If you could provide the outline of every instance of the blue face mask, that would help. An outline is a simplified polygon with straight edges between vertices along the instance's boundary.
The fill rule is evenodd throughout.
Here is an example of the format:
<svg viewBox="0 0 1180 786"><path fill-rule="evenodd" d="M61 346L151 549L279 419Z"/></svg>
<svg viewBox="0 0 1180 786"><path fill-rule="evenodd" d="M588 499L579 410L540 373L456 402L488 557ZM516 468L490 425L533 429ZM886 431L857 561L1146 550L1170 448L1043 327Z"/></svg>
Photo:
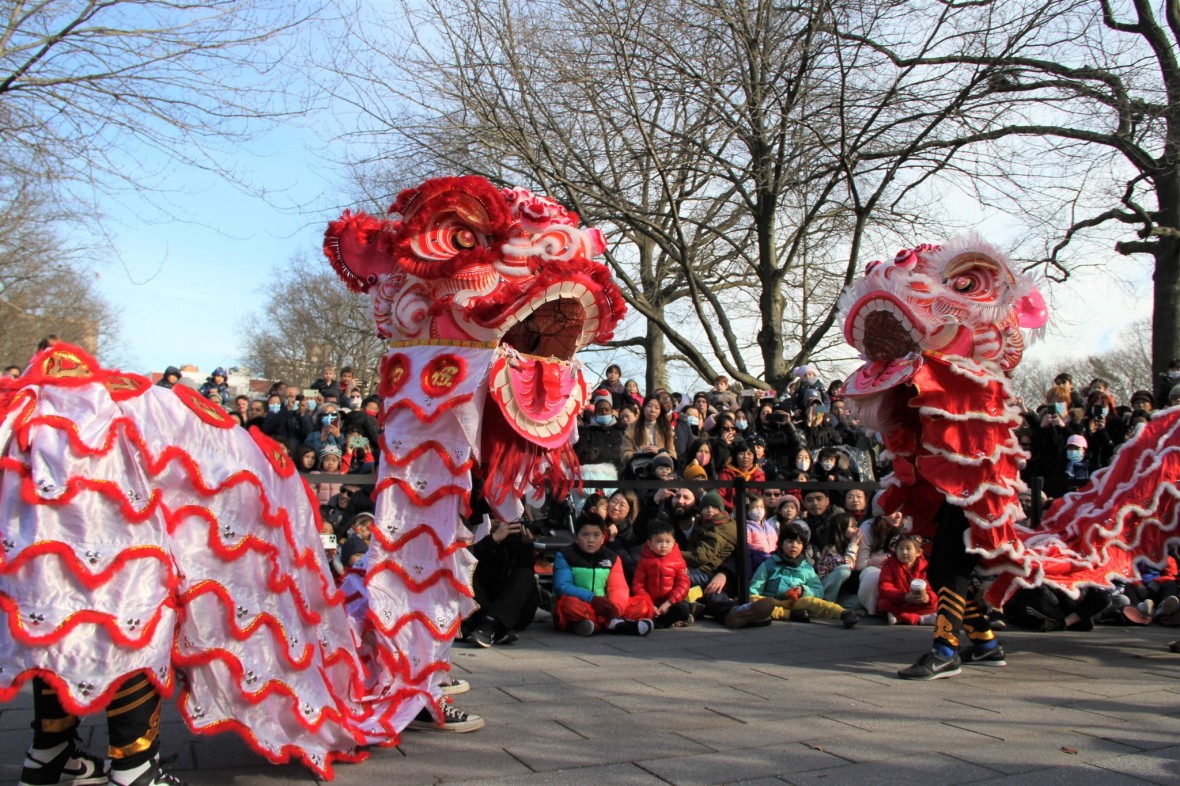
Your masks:
<svg viewBox="0 0 1180 786"><path fill-rule="evenodd" d="M611 426L615 424L616 420L615 416L611 415L596 415L594 419L596 424L603 426Z"/></svg>
<svg viewBox="0 0 1180 786"><path fill-rule="evenodd" d="M281 411L281 403L272 403L268 405L268 409L270 413L277 413Z"/></svg>
<svg viewBox="0 0 1180 786"><path fill-rule="evenodd" d="M743 431L747 429L748 425L747 420L735 420L735 426L739 431Z"/></svg>
<svg viewBox="0 0 1180 786"><path fill-rule="evenodd" d="M698 417L690 415L686 417L686 421L690 427L697 427L700 425L700 421Z"/></svg>
<svg viewBox="0 0 1180 786"><path fill-rule="evenodd" d="M1072 448L1066 450L1066 456L1069 461L1077 463L1081 461L1083 457L1083 451L1080 449Z"/></svg>

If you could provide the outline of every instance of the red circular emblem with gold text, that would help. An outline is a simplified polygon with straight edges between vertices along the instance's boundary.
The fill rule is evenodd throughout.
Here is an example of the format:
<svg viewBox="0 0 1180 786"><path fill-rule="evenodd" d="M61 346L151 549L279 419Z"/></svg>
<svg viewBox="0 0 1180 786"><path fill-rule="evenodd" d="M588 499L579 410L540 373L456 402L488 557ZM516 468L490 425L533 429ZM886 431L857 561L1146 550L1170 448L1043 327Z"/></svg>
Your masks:
<svg viewBox="0 0 1180 786"><path fill-rule="evenodd" d="M248 431L267 460L282 478L290 478L295 472L295 465L286 450L281 444L262 433L257 427L251 427Z"/></svg>
<svg viewBox="0 0 1180 786"><path fill-rule="evenodd" d="M187 407L196 414L199 419L208 424L219 428L228 429L236 427L238 423L228 415L222 408L208 400L197 391L183 385L176 385L172 390Z"/></svg>
<svg viewBox="0 0 1180 786"><path fill-rule="evenodd" d="M409 359L403 354L397 353L384 358L381 365L379 392L383 398L391 398L402 388L409 377L411 365Z"/></svg>
<svg viewBox="0 0 1180 786"><path fill-rule="evenodd" d="M442 396L450 392L466 377L466 365L464 359L452 354L443 354L430 361L423 371L421 381L423 390L427 395L435 397Z"/></svg>

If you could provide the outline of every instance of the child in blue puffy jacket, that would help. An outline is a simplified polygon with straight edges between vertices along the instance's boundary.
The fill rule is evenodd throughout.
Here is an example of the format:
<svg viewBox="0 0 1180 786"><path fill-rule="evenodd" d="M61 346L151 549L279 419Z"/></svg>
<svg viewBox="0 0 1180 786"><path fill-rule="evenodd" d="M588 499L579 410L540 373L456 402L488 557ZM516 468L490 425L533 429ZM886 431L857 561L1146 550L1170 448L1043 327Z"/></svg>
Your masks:
<svg viewBox="0 0 1180 786"><path fill-rule="evenodd" d="M802 522L793 521L781 530L778 551L759 566L751 581L750 590L752 599L754 595L773 598L777 604L772 613L772 619L782 620L790 618L792 610L807 611L807 618L840 619L847 629L853 627L859 619L855 612L845 609L838 604L823 599L823 587L812 565L807 560L804 553L811 533Z"/></svg>

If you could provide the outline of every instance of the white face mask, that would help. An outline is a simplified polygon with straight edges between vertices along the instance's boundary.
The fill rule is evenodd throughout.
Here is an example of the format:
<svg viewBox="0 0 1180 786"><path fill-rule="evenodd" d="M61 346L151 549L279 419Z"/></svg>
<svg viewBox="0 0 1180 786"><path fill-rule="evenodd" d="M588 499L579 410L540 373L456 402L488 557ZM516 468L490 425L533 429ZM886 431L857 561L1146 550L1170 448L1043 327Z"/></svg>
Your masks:
<svg viewBox="0 0 1180 786"><path fill-rule="evenodd" d="M349 399L350 407L354 409L359 409L362 403L362 398L358 397L353 397Z"/></svg>

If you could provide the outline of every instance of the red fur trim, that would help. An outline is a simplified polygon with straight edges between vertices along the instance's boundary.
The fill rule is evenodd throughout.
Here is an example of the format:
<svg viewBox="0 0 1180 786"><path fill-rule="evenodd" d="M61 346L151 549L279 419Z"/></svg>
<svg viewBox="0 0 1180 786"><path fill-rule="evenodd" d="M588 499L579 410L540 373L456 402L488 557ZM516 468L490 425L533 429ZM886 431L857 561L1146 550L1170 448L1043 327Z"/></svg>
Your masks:
<svg viewBox="0 0 1180 786"><path fill-rule="evenodd" d="M441 642L446 642L454 639L460 628L461 620L457 619L447 630L442 630L429 618L423 612L415 610L400 617L389 626L382 625L375 612L370 609L365 618L367 624L380 631L381 635L392 639L404 627L415 621L421 623L431 637Z"/></svg>
<svg viewBox="0 0 1180 786"><path fill-rule="evenodd" d="M37 558L49 555L57 556L76 579L88 589L97 589L106 583L132 559L154 559L161 563L169 577L167 587L170 591L176 588L178 581L172 570L173 563L170 556L159 546L140 545L123 549L107 567L95 574L86 567L71 546L59 541L41 541L32 544L20 551L13 560L6 560L4 554L0 553L0 575L13 575L28 563Z"/></svg>
<svg viewBox="0 0 1180 786"><path fill-rule="evenodd" d="M420 496L404 479L388 476L379 481L374 488L374 494L380 494L392 487L396 487L404 493L411 503L417 507L430 507L443 498L449 495L459 496L462 500L466 501L469 489L458 485L450 484L440 487L425 497Z"/></svg>
<svg viewBox="0 0 1180 786"><path fill-rule="evenodd" d="M8 629L14 639L29 647L44 647L56 644L78 627L89 624L104 629L113 641L121 646L132 648L140 648L149 642L161 620L165 608L178 608L173 600L164 600L135 638L129 637L119 626L118 621L113 615L88 609L81 610L72 614L53 630L46 629L45 635L37 636L30 635L27 628L22 625L19 605L8 596L0 594L0 607L8 621Z"/></svg>
<svg viewBox="0 0 1180 786"><path fill-rule="evenodd" d="M450 455L449 451L436 440L428 440L417 445L401 457L396 456L387 446L384 434L380 435L380 447L384 462L389 466L405 467L432 449L441 459L451 474L455 476L459 476L467 474L474 464L474 460L470 458L460 464L456 465Z"/></svg>
<svg viewBox="0 0 1180 786"><path fill-rule="evenodd" d="M402 535L391 543L377 526L372 529L372 534L387 551L395 552L400 550L411 541L423 534L434 542L440 560L449 556L465 548L465 544L457 540L449 545L444 544L434 529L426 524L420 524Z"/></svg>
<svg viewBox="0 0 1180 786"><path fill-rule="evenodd" d="M386 403L386 414L397 408L406 408L411 410L422 423L429 424L437 420L441 415L449 410L472 400L474 394L463 394L445 402L429 414L410 399L403 399L393 402Z"/></svg>
<svg viewBox="0 0 1180 786"><path fill-rule="evenodd" d="M56 690L61 706L71 714L81 716L89 715L104 710L109 704L127 679L136 675L143 675L164 699L171 699L176 687L173 671L169 670L167 682L161 682L153 671L140 669L111 677L107 687L86 703L78 703L71 696L72 687L55 672L40 668L32 668L24 671L14 677L10 686L6 688L0 687L0 703L7 703L16 697L27 682L38 676Z"/></svg>
<svg viewBox="0 0 1180 786"><path fill-rule="evenodd" d="M472 590L456 578L450 570L440 569L431 573L423 582L415 581L401 565L395 562L386 560L371 568L365 580L367 585L378 579L381 574L386 572L393 573L402 579L407 588L413 592L420 593L441 581L446 581L459 593L467 597L473 597Z"/></svg>

